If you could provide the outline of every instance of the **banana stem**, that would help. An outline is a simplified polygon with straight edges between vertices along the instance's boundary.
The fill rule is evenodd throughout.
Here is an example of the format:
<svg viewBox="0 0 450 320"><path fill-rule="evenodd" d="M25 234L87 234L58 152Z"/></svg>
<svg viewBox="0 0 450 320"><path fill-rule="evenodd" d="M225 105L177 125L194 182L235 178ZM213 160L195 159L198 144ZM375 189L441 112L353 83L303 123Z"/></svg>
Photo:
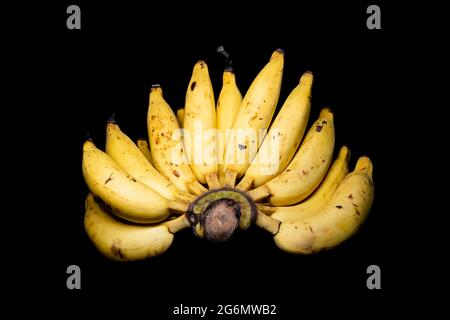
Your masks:
<svg viewBox="0 0 450 320"><path fill-rule="evenodd" d="M218 178L217 173L209 173L211 174L207 174L205 177L206 180L210 191L212 189L216 189L220 188L220 186Z"/></svg>
<svg viewBox="0 0 450 320"><path fill-rule="evenodd" d="M258 210L257 213L256 220L255 222L257 226L269 232L273 235L277 235L281 222L275 219L270 217Z"/></svg>
<svg viewBox="0 0 450 320"><path fill-rule="evenodd" d="M277 207L276 207L265 205L256 204L257 208L257 209L270 216L271 215L277 211Z"/></svg>
<svg viewBox="0 0 450 320"><path fill-rule="evenodd" d="M237 176L237 172L235 171L233 171L227 170L225 174L224 183L224 187L234 188Z"/></svg>
<svg viewBox="0 0 450 320"><path fill-rule="evenodd" d="M174 211L181 212L187 212L189 208L189 203L187 203L183 201L169 201L169 208Z"/></svg>
<svg viewBox="0 0 450 320"><path fill-rule="evenodd" d="M180 192L178 193L177 193L175 197L179 200L190 203L191 202L193 202L196 198L197 197L193 195L188 193Z"/></svg>
<svg viewBox="0 0 450 320"><path fill-rule="evenodd" d="M261 186L248 192L248 194L254 201L258 201L267 197L271 195L269 190L268 189L264 184L263 186Z"/></svg>
<svg viewBox="0 0 450 320"><path fill-rule="evenodd" d="M187 214L185 214L181 216L176 218L177 219L170 220L166 222L165 223L170 232L173 234L183 229L190 227L190 223L186 215Z"/></svg>
<svg viewBox="0 0 450 320"><path fill-rule="evenodd" d="M207 189L196 180L193 181L193 182L186 184L187 188L196 195L200 195L208 191Z"/></svg>
<svg viewBox="0 0 450 320"><path fill-rule="evenodd" d="M242 180L238 183L239 184L235 187L240 190L245 191L249 190L252 186L254 179L246 175L242 178Z"/></svg>

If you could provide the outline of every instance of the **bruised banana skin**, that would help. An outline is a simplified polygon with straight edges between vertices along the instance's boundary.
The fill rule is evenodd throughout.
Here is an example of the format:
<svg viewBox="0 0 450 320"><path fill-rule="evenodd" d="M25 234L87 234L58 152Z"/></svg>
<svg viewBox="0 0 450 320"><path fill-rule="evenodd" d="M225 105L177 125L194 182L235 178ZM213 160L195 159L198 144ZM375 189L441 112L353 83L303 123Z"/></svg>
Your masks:
<svg viewBox="0 0 450 320"><path fill-rule="evenodd" d="M246 191L253 186L258 187L274 178L285 169L294 156L306 129L310 112L311 102L311 91L313 80L313 76L311 72L306 72L301 77L298 85L292 90L272 124L268 133L261 146L257 155L245 173L244 177L236 188Z"/></svg>
<svg viewBox="0 0 450 320"><path fill-rule="evenodd" d="M184 143L187 156L192 170L198 181L203 184L207 183L210 187L218 187L217 174L218 174L217 155L217 144L215 132L216 124L216 113L214 95L211 81L209 75L207 64L203 61L198 61L194 66L191 78L186 93L185 103L184 130Z"/></svg>
<svg viewBox="0 0 450 320"><path fill-rule="evenodd" d="M154 225L142 225L130 224L117 220L96 202L92 193L89 193L86 199L85 206L86 211L84 221L85 229L89 237L97 249L106 257L113 260L122 261L129 261L140 260L159 255L163 253L171 246L174 236L172 233L190 225L187 223L183 226L171 231L166 223L162 223ZM182 217L176 219L184 219L183 215Z"/></svg>
<svg viewBox="0 0 450 320"><path fill-rule="evenodd" d="M284 62L284 52L278 48L272 55L270 60L255 78L243 99L237 115L233 124L233 129L238 130L251 131L258 135L260 129L268 129L273 117L280 94ZM258 137L250 138L244 136L241 138L231 139L225 148L224 169L226 173L225 182L228 186L233 187L236 178L242 177L256 154L258 148L262 141L258 141Z"/></svg>
<svg viewBox="0 0 450 320"><path fill-rule="evenodd" d="M121 131L116 122L112 120L107 123L106 149L106 153L114 159L126 172L152 189L167 199L172 200L192 201L195 197L186 193L184 194L176 189L176 187L160 174L150 163L139 149L129 137Z"/></svg>
<svg viewBox="0 0 450 320"><path fill-rule="evenodd" d="M189 165L184 150L183 141L177 119L173 111L164 99L161 87L156 86L151 89L149 107L147 121L151 152L153 161L156 169L180 191L186 193L192 193L198 195L208 191L198 182ZM178 132L178 138L174 136Z"/></svg>
<svg viewBox="0 0 450 320"><path fill-rule="evenodd" d="M106 205L108 205L114 213L124 219L139 223L154 223L159 222L167 218L170 214L168 201L152 189L143 183L137 180L125 172L118 163L105 153L97 148L92 141L88 140L84 143L83 150L83 154L82 169L85 181L91 192L102 199Z"/></svg>
<svg viewBox="0 0 450 320"><path fill-rule="evenodd" d="M349 149L344 145L340 150L337 158L333 163L323 181L310 197L309 197L304 201L297 205L284 207L280 207L260 206L259 209L271 215L271 217L282 222L293 222L313 215L324 207L331 199L340 184L348 174L348 163L350 155Z"/></svg>
<svg viewBox="0 0 450 320"><path fill-rule="evenodd" d="M311 194L318 186L326 174L332 160L335 138L333 115L330 109L324 108L321 112L317 121L312 125L305 138L296 154L290 163L280 175L261 186L248 192L254 201L258 201L267 197L273 206L291 205L297 203Z"/></svg>
<svg viewBox="0 0 450 320"><path fill-rule="evenodd" d="M348 175L340 185L333 197L320 211L310 217L299 220L295 222L282 222L278 232L274 237L276 245L281 249L288 252L298 254L309 254L334 247L341 243L355 233L367 216L373 201L374 195L374 191L372 179L372 174L373 168L370 159L366 157L361 157L358 161L354 171Z"/></svg>
<svg viewBox="0 0 450 320"><path fill-rule="evenodd" d="M218 159L219 181L220 185L223 185L225 176L224 165L224 152L228 139L227 134L229 135L235 119L241 105L242 99L242 95L236 83L236 77L231 65L224 69L223 75L222 88L217 101L217 128L220 134L218 138Z"/></svg>

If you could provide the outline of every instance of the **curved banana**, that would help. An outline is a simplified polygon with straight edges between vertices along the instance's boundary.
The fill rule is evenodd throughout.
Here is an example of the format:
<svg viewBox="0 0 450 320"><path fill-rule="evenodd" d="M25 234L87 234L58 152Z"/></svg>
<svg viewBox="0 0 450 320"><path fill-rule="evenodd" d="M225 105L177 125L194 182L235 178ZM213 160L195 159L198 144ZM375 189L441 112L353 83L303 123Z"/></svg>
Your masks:
<svg viewBox="0 0 450 320"><path fill-rule="evenodd" d="M184 151L183 140L176 116L163 97L162 89L158 85L151 88L147 121L151 154L156 169L179 190L185 193L191 192L198 195L208 190L198 182L189 165Z"/></svg>
<svg viewBox="0 0 450 320"><path fill-rule="evenodd" d="M205 184L207 183L210 188L216 188L220 186L218 182L217 148L216 133L216 114L214 96L212 85L209 75L207 64L203 61L198 61L194 66L192 75L186 92L184 126L184 142L186 154L193 172L200 183Z"/></svg>
<svg viewBox="0 0 450 320"><path fill-rule="evenodd" d="M332 160L335 138L333 118L332 111L325 107L321 112L318 119L310 129L296 154L291 162L287 167L280 175L263 185L248 192L254 201L269 197L270 204L277 206L294 204L304 199L312 193L320 183L324 177Z"/></svg>
<svg viewBox="0 0 450 320"><path fill-rule="evenodd" d="M230 134L230 130L232 127L236 116L239 110L242 100L242 96L236 83L235 74L232 67L229 66L224 69L223 76L222 88L217 101L217 119L218 139L217 147L218 149L218 157L219 183L223 185L225 176L224 165L224 151Z"/></svg>
<svg viewBox="0 0 450 320"><path fill-rule="evenodd" d="M184 124L185 110L184 108L178 108L176 114L177 118L180 128L184 128Z"/></svg>
<svg viewBox="0 0 450 320"><path fill-rule="evenodd" d="M244 177L236 187L244 191L249 190L252 186L257 187L269 181L275 177L285 169L294 156L304 134L307 125L310 112L311 89L313 81L313 76L311 72L306 72L301 77L299 83L290 94L286 100L272 124L268 133L260 147L258 153L245 173Z"/></svg>
<svg viewBox="0 0 450 320"><path fill-rule="evenodd" d="M233 124L233 136L227 144L225 150L224 165L225 175L224 184L230 187L234 187L236 179L242 177L262 143L261 130L267 130L273 117L280 93L284 62L284 52L278 48L272 55L269 61L256 77L251 85L242 101L239 111Z"/></svg>
<svg viewBox="0 0 450 320"><path fill-rule="evenodd" d="M282 222L277 233L274 237L275 242L279 248L288 252L300 254L307 254L314 253L321 250L331 248L339 244L356 232L358 228L365 219L373 202L374 192L372 177L373 166L369 158L365 157L361 157L358 161L354 171L348 175L340 185L330 201L316 214L310 217L293 222Z"/></svg>
<svg viewBox="0 0 450 320"><path fill-rule="evenodd" d="M349 149L344 145L340 150L337 158L333 163L323 181L310 197L303 201L298 205L283 207L258 206L258 209L268 214L273 218L283 222L289 221L290 222L296 221L313 215L320 211L331 199L340 184L348 174L348 162L350 155Z"/></svg>
<svg viewBox="0 0 450 320"><path fill-rule="evenodd" d="M107 124L106 147L106 153L118 163L124 170L126 172L158 193L167 199L172 200L181 200L187 202L193 201L195 197L187 193L183 193L177 190L176 187L160 174L150 163L129 137L121 131L114 119L111 119Z"/></svg>
<svg viewBox="0 0 450 320"><path fill-rule="evenodd" d="M154 223L159 222L167 218L170 213L169 209L180 211L187 211L187 205L174 201L168 201L148 186L129 175L124 171L118 163L105 153L97 148L92 141L88 140L84 143L83 150L83 154L82 169L85 181L91 192L101 198L110 208L112 212L124 219L139 223Z"/></svg>
<svg viewBox="0 0 450 320"><path fill-rule="evenodd" d="M153 165L153 161L152 161L150 149L147 141L143 138L139 138L136 143L136 144L138 148L145 157L150 163L152 165Z"/></svg>
<svg viewBox="0 0 450 320"><path fill-rule="evenodd" d="M172 244L175 232L191 225L184 215L173 220L155 225L139 225L126 223L115 219L96 202L92 193L88 193L85 204L86 210L84 221L85 229L89 237L98 250L105 256L110 259L121 261L127 261L140 260L159 255L166 251Z"/></svg>

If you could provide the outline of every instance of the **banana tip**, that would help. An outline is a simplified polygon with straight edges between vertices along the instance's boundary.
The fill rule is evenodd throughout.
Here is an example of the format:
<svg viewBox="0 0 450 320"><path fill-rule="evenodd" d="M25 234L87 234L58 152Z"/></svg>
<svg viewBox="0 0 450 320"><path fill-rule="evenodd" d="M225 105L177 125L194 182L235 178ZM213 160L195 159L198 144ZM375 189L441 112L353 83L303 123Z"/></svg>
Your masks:
<svg viewBox="0 0 450 320"><path fill-rule="evenodd" d="M328 107L324 107L321 111L320 113L320 117L326 118L333 119L333 114L332 110Z"/></svg>
<svg viewBox="0 0 450 320"><path fill-rule="evenodd" d="M345 145L343 145L340 150L339 153L339 157L345 157L347 161L350 159L350 154L351 156L350 149Z"/></svg>
<svg viewBox="0 0 450 320"><path fill-rule="evenodd" d="M306 82L304 81L312 82L313 78L313 74L312 71L306 71L305 74L304 72L300 78L299 82Z"/></svg>
<svg viewBox="0 0 450 320"><path fill-rule="evenodd" d="M276 48L278 49L274 50L280 54L284 55L285 53L286 52L282 49L280 48Z"/></svg>
<svg viewBox="0 0 450 320"><path fill-rule="evenodd" d="M373 171L373 166L372 162L369 157L365 156L363 156L358 159L358 160L355 167L355 171L358 172L363 173L367 173L372 179Z"/></svg>

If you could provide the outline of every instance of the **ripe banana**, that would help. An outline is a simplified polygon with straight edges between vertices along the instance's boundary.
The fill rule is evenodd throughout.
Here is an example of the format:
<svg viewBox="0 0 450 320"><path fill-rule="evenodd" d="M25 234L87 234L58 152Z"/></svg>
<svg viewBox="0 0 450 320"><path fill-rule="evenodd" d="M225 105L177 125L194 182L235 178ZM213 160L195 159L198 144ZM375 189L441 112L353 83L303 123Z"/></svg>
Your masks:
<svg viewBox="0 0 450 320"><path fill-rule="evenodd" d="M182 229L191 226L184 215L173 220L155 225L140 225L132 224L120 221L114 218L96 202L92 193L89 193L86 199L85 206L86 211L84 221L85 229L89 237L98 250L106 257L114 260L125 261L141 260L150 257L156 256L165 252L171 245L174 237L174 233Z"/></svg>
<svg viewBox="0 0 450 320"><path fill-rule="evenodd" d="M263 185L248 192L251 198L256 201L269 197L270 204L277 206L294 204L304 199L312 193L320 183L325 175L332 159L335 139L333 116L332 111L325 107L321 112L319 118L313 125L308 132L298 151L289 165L280 175Z"/></svg>
<svg viewBox="0 0 450 320"><path fill-rule="evenodd" d="M340 185L330 201L316 214L310 217L293 222L282 222L278 231L274 238L275 242L279 248L288 252L300 254L307 254L314 253L318 251L331 248L339 244L356 232L358 228L365 219L373 202L374 192L372 178L373 165L368 157L361 157L358 161L354 171L348 175Z"/></svg>
<svg viewBox="0 0 450 320"><path fill-rule="evenodd" d="M256 156L245 173L244 177L236 187L242 190L249 190L252 186L257 187L269 181L283 171L293 158L302 138L306 128L309 116L310 110L311 89L313 80L313 76L311 72L306 72L302 76L298 85L291 93L286 100L271 126L269 131L262 144Z"/></svg>
<svg viewBox="0 0 450 320"><path fill-rule="evenodd" d="M176 187L160 174L150 163L129 137L121 131L114 119L110 119L107 124L106 147L106 153L118 163L124 170L126 172L139 181L143 183L167 199L172 200L181 200L187 203L194 200L194 196L187 193L183 193L177 190Z"/></svg>
<svg viewBox="0 0 450 320"><path fill-rule="evenodd" d="M184 151L183 140L176 116L163 97L162 89L158 85L151 88L147 121L151 154L156 169L179 190L185 193L192 192L198 195L208 190L198 182L189 165Z"/></svg>
<svg viewBox="0 0 450 320"><path fill-rule="evenodd" d="M333 163L323 181L310 197L309 197L298 205L285 207L258 206L258 209L271 216L273 218L283 222L287 221L292 222L312 216L321 210L331 199L340 184L348 174L348 162L350 155L349 149L344 145L340 150L337 158Z"/></svg>
<svg viewBox="0 0 450 320"><path fill-rule="evenodd" d="M224 184L230 187L234 187L236 179L242 177L256 153L262 141L262 137L258 137L261 129L268 129L276 108L280 92L284 61L284 54L282 50L278 49L272 55L269 62L260 72L254 80L243 99L237 115L233 124L233 136L227 144L225 151L224 164L225 175Z"/></svg>
<svg viewBox="0 0 450 320"><path fill-rule="evenodd" d="M205 184L207 183L210 189L219 187L218 178L216 126L216 112L215 107L214 94L207 66L204 61L198 61L194 66L192 75L186 92L184 126L184 141L186 154L194 174L200 183Z"/></svg>
<svg viewBox="0 0 450 320"><path fill-rule="evenodd" d="M236 83L235 74L232 67L228 66L223 73L223 79L222 88L217 101L217 118L218 140L217 146L218 150L218 157L219 183L223 186L225 174L223 162L224 152L234 121L240 107L242 100L242 96Z"/></svg>
<svg viewBox="0 0 450 320"><path fill-rule="evenodd" d="M184 128L184 124L185 110L184 108L178 108L176 114L177 118L180 128Z"/></svg>
<svg viewBox="0 0 450 320"><path fill-rule="evenodd" d="M153 165L153 161L152 161L150 149L146 139L142 138L139 138L136 143L137 146L141 152L150 163L151 164Z"/></svg>
<svg viewBox="0 0 450 320"><path fill-rule="evenodd" d="M83 156L82 167L84 178L91 192L101 198L110 208L112 212L124 219L139 223L154 223L159 222L167 218L170 213L169 209L183 212L187 210L187 205L176 201L168 201L148 186L126 173L118 163L105 153L97 148L92 141L88 140L84 143L83 150Z"/></svg>

